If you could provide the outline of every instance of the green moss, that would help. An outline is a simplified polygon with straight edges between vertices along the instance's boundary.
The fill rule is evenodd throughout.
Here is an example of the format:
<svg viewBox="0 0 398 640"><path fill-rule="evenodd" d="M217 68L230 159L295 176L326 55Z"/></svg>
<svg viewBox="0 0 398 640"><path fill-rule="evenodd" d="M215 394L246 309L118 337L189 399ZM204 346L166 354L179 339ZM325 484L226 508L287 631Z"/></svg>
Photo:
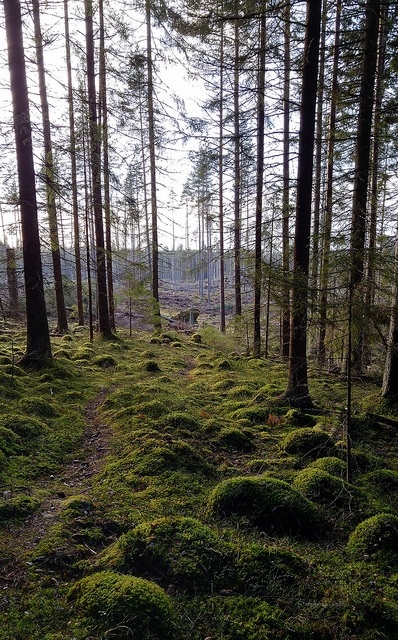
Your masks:
<svg viewBox="0 0 398 640"><path fill-rule="evenodd" d="M215 533L196 519L185 517L169 517L141 524L124 535L102 555L100 560L101 566L122 572L149 578L165 587L171 584L177 589L190 593L211 593L212 589L217 589L228 584L226 565L231 563L233 555L233 547L221 541Z"/></svg>
<svg viewBox="0 0 398 640"><path fill-rule="evenodd" d="M256 406L249 407L245 406L237 409L230 414L230 418L237 420L241 420L244 419L248 420L253 424L266 424L270 411L268 407L254 407Z"/></svg>
<svg viewBox="0 0 398 640"><path fill-rule="evenodd" d="M282 421L284 426L295 427L312 427L316 424L316 419L314 416L310 415L299 409L291 409L283 416Z"/></svg>
<svg viewBox="0 0 398 640"><path fill-rule="evenodd" d="M302 558L293 552L273 547L269 547L256 543L252 543L240 549L236 566L239 588L242 593L251 596L258 596L275 599L276 595L282 596L286 589L310 573L310 568Z"/></svg>
<svg viewBox="0 0 398 640"><path fill-rule="evenodd" d="M0 420L1 427L12 431L20 437L23 444L28 444L24 441L36 438L47 432L48 432L48 426L38 418L31 416L17 413L6 416L2 416Z"/></svg>
<svg viewBox="0 0 398 640"><path fill-rule="evenodd" d="M37 510L40 506L40 500L26 495L19 495L8 499L0 500L0 525L3 526L12 521L25 519L26 518Z"/></svg>
<svg viewBox="0 0 398 640"><path fill-rule="evenodd" d="M143 364L143 369L148 372L153 373L159 372L161 370L158 363L154 360L149 360Z"/></svg>
<svg viewBox="0 0 398 640"><path fill-rule="evenodd" d="M316 506L287 483L270 477L261 476L259 477L238 477L222 481L215 487L210 496L208 502L210 513L216 516L222 517L234 515L245 518L260 528L270 533L278 534L294 534L313 535L319 528Z"/></svg>
<svg viewBox="0 0 398 640"><path fill-rule="evenodd" d="M113 355L109 354L101 354L94 357L93 356L92 363L93 365L104 368L109 368L114 367L117 365L117 361L115 357Z"/></svg>
<svg viewBox="0 0 398 640"><path fill-rule="evenodd" d="M40 417L48 418L52 418L59 415L59 409L55 407L51 400L35 396L30 397L21 399L18 404L20 410L28 415L33 414Z"/></svg>
<svg viewBox="0 0 398 640"><path fill-rule="evenodd" d="M329 456L333 451L334 444L329 434L321 430L314 428L302 428L294 431L287 435L281 444L281 450L288 454L297 454L311 458L315 458L325 456Z"/></svg>
<svg viewBox="0 0 398 640"><path fill-rule="evenodd" d="M179 429L184 429L189 432L196 432L200 427L199 420L188 412L176 411L165 414L162 419L162 424Z"/></svg>
<svg viewBox="0 0 398 640"><path fill-rule="evenodd" d="M184 469L194 473L212 474L214 470L212 465L207 461L199 451L187 443L181 440L175 440L166 445L159 444L156 440L152 442L147 441L141 451L132 455L136 462L136 472L142 475L157 475L167 471L171 471Z"/></svg>
<svg viewBox="0 0 398 640"><path fill-rule="evenodd" d="M356 487L347 483L340 477L329 474L328 472L318 468L306 468L296 475L293 485L304 495L311 500L317 503L331 507L352 506L352 503L358 493Z"/></svg>
<svg viewBox="0 0 398 640"><path fill-rule="evenodd" d="M374 509L381 511L393 510L394 513L397 507L398 493L398 472L388 469L377 469L359 477L357 484L361 487L364 492L370 499Z"/></svg>
<svg viewBox="0 0 398 640"><path fill-rule="evenodd" d="M23 443L19 435L10 429L0 425L0 451L6 456L11 456L17 454L23 450Z"/></svg>
<svg viewBox="0 0 398 640"><path fill-rule="evenodd" d="M250 452L254 450L255 446L253 432L249 429L241 429L234 427L224 427L219 432L216 439L214 441L218 447L228 450L234 449L233 450L245 452Z"/></svg>
<svg viewBox="0 0 398 640"><path fill-rule="evenodd" d="M117 628L117 639L122 640L169 640L174 640L177 636L174 618L175 616L171 600L159 586L147 580L137 577L121 575L108 571L103 571L84 578L76 583L71 590L70 598L75 604L75 610L78 616L83 618L88 629L98 637L98 632L103 637L113 637Z"/></svg>
<svg viewBox="0 0 398 640"><path fill-rule="evenodd" d="M308 466L308 468L315 468L323 470L332 475L339 477L343 477L346 473L346 463L342 460L336 457L332 456L327 456L318 459L312 462Z"/></svg>
<svg viewBox="0 0 398 640"><path fill-rule="evenodd" d="M398 560L398 516L388 513L382 513L371 517L361 522L352 533L349 538L347 545L347 551L356 557L365 557L378 555L382 554L393 555L396 563Z"/></svg>

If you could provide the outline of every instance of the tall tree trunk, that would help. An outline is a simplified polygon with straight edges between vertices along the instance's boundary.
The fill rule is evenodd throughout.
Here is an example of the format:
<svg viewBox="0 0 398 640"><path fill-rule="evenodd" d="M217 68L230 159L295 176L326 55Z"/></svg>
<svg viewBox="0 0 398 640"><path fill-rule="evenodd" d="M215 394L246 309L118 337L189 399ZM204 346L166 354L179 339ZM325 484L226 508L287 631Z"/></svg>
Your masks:
<svg viewBox="0 0 398 640"><path fill-rule="evenodd" d="M92 185L92 193L95 230L96 252L97 282L98 308L98 325L99 333L104 337L109 337L113 335L111 329L108 304L106 263L102 209L101 174L101 138L97 118L95 79L94 47L93 30L92 0L85 0L86 40L87 82L89 117L90 152Z"/></svg>
<svg viewBox="0 0 398 640"><path fill-rule="evenodd" d="M349 287L349 303L352 314L352 353L348 354L349 365L357 375L361 372L363 361L364 315L364 307L363 282L364 278L366 219L368 188L370 164L370 153L374 97L375 79L380 9L380 0L367 0L364 33L363 58L356 144L352 215L351 242L350 241L351 255L350 282Z"/></svg>
<svg viewBox="0 0 398 640"><path fill-rule="evenodd" d="M21 364L39 367L51 361L52 357L49 331L44 294L43 279L40 246L32 138L22 30L22 25L20 4L18 0L4 0L5 19L12 100L15 137L22 233L27 325L27 348Z"/></svg>
<svg viewBox="0 0 398 640"><path fill-rule="evenodd" d="M77 187L76 139L75 138L75 120L73 95L72 74L68 6L68 0L64 0L65 41L66 53L67 80L68 94L69 135L70 152L71 160L71 179L74 244L75 269L76 277L76 294L78 317L78 325L84 325L84 316L82 286L82 267L81 263L79 213Z"/></svg>
<svg viewBox="0 0 398 640"><path fill-rule="evenodd" d="M308 388L307 357L307 324L308 284L310 253L311 213L315 120L320 32L321 0L307 0L306 32L304 47L304 56L300 120L296 209L292 298L292 312L288 386L286 395L292 406L303 407L312 407L312 402Z"/></svg>
<svg viewBox="0 0 398 640"><path fill-rule="evenodd" d="M311 315L313 315L315 305L317 301L318 293L319 265L320 254L319 250L320 228L321 194L322 170L323 170L322 153L323 146L322 141L325 85L325 48L327 17L327 0L323 0L322 16L321 21L321 35L319 65L318 94L317 102L316 121L315 160L314 195L313 220L312 258L311 265L311 288L310 293L311 303Z"/></svg>
<svg viewBox="0 0 398 640"><path fill-rule="evenodd" d="M224 121L224 68L224 21L221 19L220 48L220 84L219 119L219 147L218 170L219 198L219 238L220 260L220 328L221 332L225 332L226 326L225 296L225 277L224 234L224 198L223 163ZM223 2L221 2L221 16L223 13Z"/></svg>
<svg viewBox="0 0 398 640"><path fill-rule="evenodd" d="M100 36L99 67L99 101L102 117L103 166L102 164L103 173L104 197L105 227L106 263L109 313L111 329L115 330L115 308L113 278L112 248L111 229L110 183L109 178L109 154L108 131L107 89L106 80L105 34L103 4L103 0L99 0Z"/></svg>
<svg viewBox="0 0 398 640"><path fill-rule="evenodd" d="M384 87L385 50L386 42L386 22L387 14L386 5L383 5L381 9L377 67L376 80L374 114L371 168L370 207L370 215L368 253L366 276L365 307L367 311L368 317L372 317L375 298L376 249L376 244L378 213L380 146L380 139L382 124L382 116L381 112ZM367 322L364 327L364 363L368 365L371 361L372 356L371 349L371 343L370 326Z"/></svg>
<svg viewBox="0 0 398 640"><path fill-rule="evenodd" d="M154 324L156 330L161 327L159 297L159 255L158 232L157 199L156 166L155 140L154 104L153 97L154 91L153 78L152 41L151 16L151 5L150 0L146 0L145 6L146 10L147 44L147 78L148 82L147 93L148 115L150 165L151 205L152 241L152 295L154 303Z"/></svg>
<svg viewBox="0 0 398 640"><path fill-rule="evenodd" d="M290 249L289 232L290 210L290 70L291 64L290 41L290 27L291 13L290 0L286 0L283 16L285 25L284 32L284 90L283 103L283 182L282 205L282 261L283 273L282 296L282 321L281 354L283 358L288 358L290 345Z"/></svg>
<svg viewBox="0 0 398 640"><path fill-rule="evenodd" d="M254 287L254 329L253 350L255 356L259 356L261 352L261 300L262 278L262 219L263 197L264 163L264 140L265 118L264 101L265 79L265 53L266 31L266 20L264 10L260 18L259 58L258 63L257 100L257 160L256 173L255 236L255 264Z"/></svg>
<svg viewBox="0 0 398 640"><path fill-rule="evenodd" d="M234 46L235 50L234 55L234 130L234 266L235 310L235 314L239 317L242 313L241 278L241 168L240 164L241 160L240 147L241 143L240 126L239 87L239 20L237 15L236 17L234 31Z"/></svg>
<svg viewBox="0 0 398 640"><path fill-rule="evenodd" d="M326 197L323 226L322 241L322 258L320 278L320 318L318 352L319 365L324 367L326 358L326 334L327 322L328 290L330 277L330 251L333 211L333 191L334 157L336 133L336 113L338 93L338 70L340 49L341 0L337 0L335 23L335 34L333 60L333 68L330 111L327 156L326 181Z"/></svg>
<svg viewBox="0 0 398 640"><path fill-rule="evenodd" d="M68 324L65 303L63 285L56 205L56 184L51 133L51 127L47 94L44 62L43 45L40 18L39 0L32 0L35 37L36 56L39 80L39 86L44 142L44 176L46 191L46 199L53 270L55 290L57 319L57 333L64 333L68 331Z"/></svg>

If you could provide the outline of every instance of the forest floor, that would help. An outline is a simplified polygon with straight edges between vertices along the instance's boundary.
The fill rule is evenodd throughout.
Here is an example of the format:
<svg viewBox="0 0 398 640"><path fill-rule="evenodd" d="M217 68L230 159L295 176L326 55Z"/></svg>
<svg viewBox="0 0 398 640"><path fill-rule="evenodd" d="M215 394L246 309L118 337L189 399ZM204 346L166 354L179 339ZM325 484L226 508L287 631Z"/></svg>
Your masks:
<svg viewBox="0 0 398 640"><path fill-rule="evenodd" d="M231 328L223 335L205 322L192 334L167 328L156 337L151 331L119 331L113 340L88 339L88 330L77 327L66 336L52 336L54 363L42 371L27 373L11 362L10 356L24 347L23 332L11 345L7 334L0 335L0 640L234 640L390 640L398 636L398 551L395 542L398 535L398 451L394 428L369 420L369 411L397 417L397 408L380 400L379 381L368 377L353 385L352 483L347 483L344 420L347 392L345 376L310 370L310 391L320 414L310 415L290 408L282 398L287 382L286 364L276 358L247 358L241 335ZM169 311L177 314L183 304L196 301L183 299Z"/></svg>

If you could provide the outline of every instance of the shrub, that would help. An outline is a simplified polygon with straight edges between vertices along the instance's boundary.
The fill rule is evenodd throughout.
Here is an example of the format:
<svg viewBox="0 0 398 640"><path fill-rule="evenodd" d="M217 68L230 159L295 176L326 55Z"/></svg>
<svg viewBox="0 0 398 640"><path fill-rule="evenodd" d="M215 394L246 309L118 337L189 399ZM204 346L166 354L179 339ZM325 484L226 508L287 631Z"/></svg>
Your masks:
<svg viewBox="0 0 398 640"><path fill-rule="evenodd" d="M353 555L357 557L369 556L382 553L393 554L398 560L398 516L387 513L382 513L371 517L361 522L351 534L347 544L347 550Z"/></svg>
<svg viewBox="0 0 398 640"><path fill-rule="evenodd" d="M75 607L78 615L83 617L85 624L97 635L99 631L109 637L113 636L117 627L117 639L143 640L149 637L153 640L164 640L175 638L174 612L170 599L159 586L142 578L117 574L109 571L105 571L88 576L77 582L71 589L70 597L75 603Z"/></svg>
<svg viewBox="0 0 398 640"><path fill-rule="evenodd" d="M240 477L224 480L215 487L209 498L209 508L212 515L225 516L234 515L247 518L251 522L260 528L270 533L283 534L298 534L309 535L313 533L317 523L317 510L314 504L287 483L270 477L262 476L258 477Z"/></svg>
<svg viewBox="0 0 398 640"><path fill-rule="evenodd" d="M119 538L117 542L105 551L101 560L101 565L122 572L149 578L166 587L171 584L176 588L191 593L210 593L213 587L219 588L221 583L225 567L232 557L232 546L222 542L212 530L197 520L186 517L167 517L151 522L142 523Z"/></svg>
<svg viewBox="0 0 398 640"><path fill-rule="evenodd" d="M281 444L282 451L288 454L297 454L314 458L331 455L330 454L333 450L334 443L329 435L324 431L314 428L301 428L294 431L287 435Z"/></svg>

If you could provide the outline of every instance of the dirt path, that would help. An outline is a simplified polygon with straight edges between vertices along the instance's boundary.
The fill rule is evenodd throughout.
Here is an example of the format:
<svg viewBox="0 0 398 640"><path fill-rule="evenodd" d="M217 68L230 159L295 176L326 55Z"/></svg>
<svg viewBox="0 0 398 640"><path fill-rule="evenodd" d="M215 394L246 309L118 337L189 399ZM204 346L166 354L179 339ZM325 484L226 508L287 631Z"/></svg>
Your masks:
<svg viewBox="0 0 398 640"><path fill-rule="evenodd" d="M57 476L50 476L40 481L38 487L48 493L48 497L43 501L41 508L21 524L13 526L0 532L0 589L6 589L10 582L14 585L23 579L30 553L55 522L63 501L66 497L79 494L89 495L92 487L92 478L100 469L106 456L110 449L111 429L102 423L98 410L106 398L106 391L104 390L87 404L84 410L86 425L82 443L79 451L80 455L69 462L64 466Z"/></svg>

